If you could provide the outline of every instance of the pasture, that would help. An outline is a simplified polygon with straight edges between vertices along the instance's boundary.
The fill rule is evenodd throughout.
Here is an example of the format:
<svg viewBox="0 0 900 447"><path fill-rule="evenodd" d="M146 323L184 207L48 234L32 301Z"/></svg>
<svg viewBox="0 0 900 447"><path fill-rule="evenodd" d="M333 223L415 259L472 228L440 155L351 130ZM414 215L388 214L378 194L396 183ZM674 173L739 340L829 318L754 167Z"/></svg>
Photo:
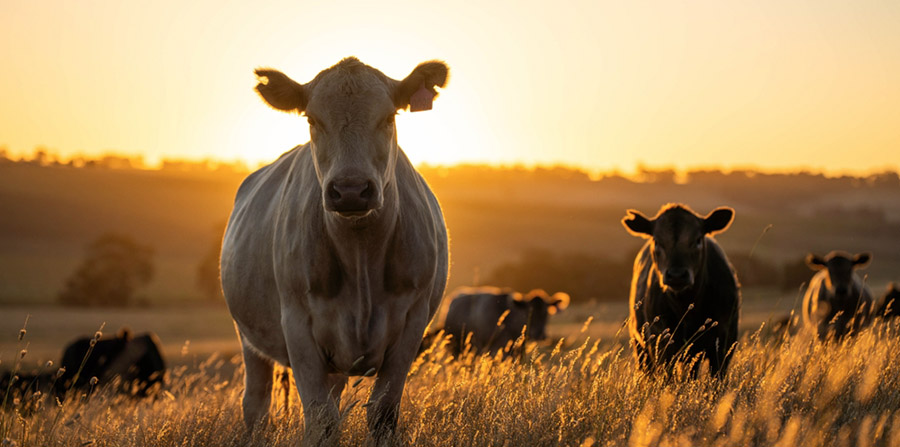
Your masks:
<svg viewBox="0 0 900 447"><path fill-rule="evenodd" d="M761 323L774 316L770 292L761 297L752 292L747 297L742 320L743 334L729 373L723 380L650 377L638 372L622 328L626 309L622 304L577 305L556 316L548 330L552 342L532 349L519 360L463 355L456 360L440 347L424 352L413 366L401 406L400 440L407 445L459 446L532 445L537 446L776 445L807 446L829 445L900 446L900 325L881 323L844 342L824 344L805 333L791 338L772 336ZM103 322L108 333L125 324L157 330L170 364L168 383L156 399L137 400L109 393L100 388L88 399L69 399L60 407L43 395L35 412L0 412L0 436L8 445L31 446L297 445L302 439L302 415L293 389L286 409L277 381L273 404L274 424L247 440L240 415L242 370L231 323L225 309L197 307L192 309L89 311L53 308L8 308L0 322L2 369L11 368L21 349L27 349L22 368L36 367L55 357L71 330L93 333ZM367 433L363 408L371 385L370 378L351 382L342 399L342 446L364 445ZM774 299L781 309L791 308L794 295ZM22 342L16 336L26 315L31 315Z"/></svg>

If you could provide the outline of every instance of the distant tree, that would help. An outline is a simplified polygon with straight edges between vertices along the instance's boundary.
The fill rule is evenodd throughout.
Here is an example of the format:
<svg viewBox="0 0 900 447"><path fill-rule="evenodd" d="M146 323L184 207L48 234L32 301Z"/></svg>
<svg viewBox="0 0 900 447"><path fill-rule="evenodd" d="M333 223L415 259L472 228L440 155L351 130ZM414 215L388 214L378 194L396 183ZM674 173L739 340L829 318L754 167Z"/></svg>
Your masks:
<svg viewBox="0 0 900 447"><path fill-rule="evenodd" d="M154 274L154 267L152 260L153 252L151 248L138 243L128 236L114 233L105 233L88 245L85 259L68 279L63 290L58 297L59 302L67 305L86 306L128 306L136 289L150 282Z"/></svg>
<svg viewBox="0 0 900 447"><path fill-rule="evenodd" d="M196 285L209 301L222 301L223 295L221 288L219 264L222 240L224 232L225 224L215 226L213 231L214 237L211 238L210 244L205 254L198 264L196 274Z"/></svg>

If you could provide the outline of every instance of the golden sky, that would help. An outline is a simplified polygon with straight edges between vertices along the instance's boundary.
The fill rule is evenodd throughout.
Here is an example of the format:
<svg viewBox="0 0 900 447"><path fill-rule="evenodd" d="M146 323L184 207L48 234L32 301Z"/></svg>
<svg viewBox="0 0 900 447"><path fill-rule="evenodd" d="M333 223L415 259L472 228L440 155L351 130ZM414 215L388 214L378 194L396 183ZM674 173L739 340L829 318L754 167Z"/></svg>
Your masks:
<svg viewBox="0 0 900 447"><path fill-rule="evenodd" d="M1 0L0 7L0 144L14 154L29 153L40 144L66 155L115 151L152 160L169 157L269 160L309 138L304 118L272 111L255 95L253 68L271 66L302 82L351 54L395 78L403 78L421 61L438 58L450 64L452 78L431 112L402 115L398 120L400 144L414 162L440 163L475 162L578 165L592 170L630 169L640 162L653 166L754 166L771 169L802 167L837 172L900 167L900 1L773 0L739 1L448 1L394 0L371 2L321 1L242 2L215 0L187 1Z"/></svg>

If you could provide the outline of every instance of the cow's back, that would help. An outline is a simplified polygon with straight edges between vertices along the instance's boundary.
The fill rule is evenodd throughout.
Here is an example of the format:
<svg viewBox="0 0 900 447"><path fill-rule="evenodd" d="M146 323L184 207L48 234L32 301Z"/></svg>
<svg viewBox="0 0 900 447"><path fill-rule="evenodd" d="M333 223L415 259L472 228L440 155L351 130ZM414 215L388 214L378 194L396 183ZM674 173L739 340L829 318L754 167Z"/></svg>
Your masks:
<svg viewBox="0 0 900 447"><path fill-rule="evenodd" d="M487 348L495 338L499 336L498 320L509 307L507 303L508 295L502 294L480 293L463 294L456 297L450 304L445 321L445 332L451 335L457 340L453 343L460 349L464 348L462 344L471 332L471 345L476 349Z"/></svg>

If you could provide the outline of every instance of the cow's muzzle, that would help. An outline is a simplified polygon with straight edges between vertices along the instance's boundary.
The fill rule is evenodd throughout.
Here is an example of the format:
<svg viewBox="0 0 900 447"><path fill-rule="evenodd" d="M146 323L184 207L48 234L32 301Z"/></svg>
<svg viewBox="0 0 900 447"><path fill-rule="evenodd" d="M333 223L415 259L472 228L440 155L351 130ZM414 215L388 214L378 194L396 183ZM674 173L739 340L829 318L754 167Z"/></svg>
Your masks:
<svg viewBox="0 0 900 447"><path fill-rule="evenodd" d="M663 276L663 282L665 286L677 292L685 290L693 285L693 278L688 269L677 269L669 268Z"/></svg>
<svg viewBox="0 0 900 447"><path fill-rule="evenodd" d="M325 206L327 210L347 215L355 215L364 214L373 209L376 204L376 188L374 182L370 180L358 178L345 178L332 181L326 186L325 202Z"/></svg>

